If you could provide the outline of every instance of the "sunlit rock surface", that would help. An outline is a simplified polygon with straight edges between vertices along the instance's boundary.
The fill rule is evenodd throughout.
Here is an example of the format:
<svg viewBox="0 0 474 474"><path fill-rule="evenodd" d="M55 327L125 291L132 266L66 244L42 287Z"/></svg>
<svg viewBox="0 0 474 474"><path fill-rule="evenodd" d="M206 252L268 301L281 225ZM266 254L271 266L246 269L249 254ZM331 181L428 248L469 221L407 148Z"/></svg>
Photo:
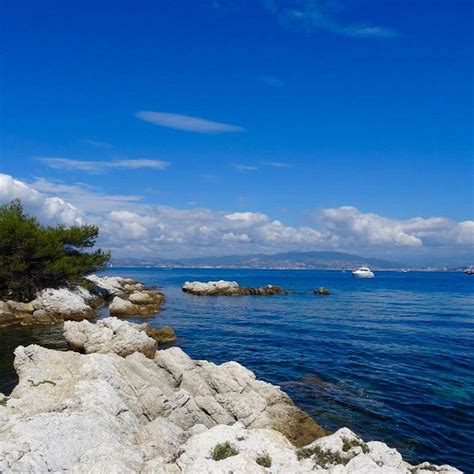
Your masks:
<svg viewBox="0 0 474 474"><path fill-rule="evenodd" d="M197 282L185 282L182 288L184 292L200 296L235 296L258 295L267 295L284 294L287 292L284 289L278 286L268 285L264 287L252 288L241 287L237 282L220 280L221 281Z"/></svg>
<svg viewBox="0 0 474 474"><path fill-rule="evenodd" d="M65 321L64 326L64 334L65 338L72 349L86 354L93 353L115 353L121 356L126 356L136 352L142 352L146 357L151 358L155 356L157 345L156 341L150 337L141 329L136 325L112 317L97 321L96 325L84 320L79 322L73 321Z"/></svg>
<svg viewBox="0 0 474 474"><path fill-rule="evenodd" d="M111 299L110 314L117 316L149 316L160 311L165 296L158 290L145 289L144 285L133 280L116 277L100 277L96 275L91 275L86 278L94 285L90 290L77 286L68 288L46 289L39 292L33 301L26 303L11 301L0 301L0 327L19 325L56 324L66 320L75 320L92 319L96 316L95 309Z"/></svg>
<svg viewBox="0 0 474 474"><path fill-rule="evenodd" d="M291 473L304 472L335 473L401 473L408 474L430 472L452 473L460 472L452 468L426 465L420 470L404 462L398 452L379 442L364 442L346 428L329 436L309 417L294 406L290 398L277 387L256 379L253 373L234 361L218 365L205 361L194 361L177 347L157 352L152 360L139 351L122 358L118 353L129 344L131 349L138 339L133 331L145 333L137 326L111 318L92 329L88 322L66 324L66 332L73 332L77 347L95 353L85 354L49 350L36 345L16 348L15 365L20 381L9 398L0 397L0 472L98 472L185 473L260 472ZM212 453L216 445L227 442L235 449L236 455L214 461ZM261 455L271 459L271 467L265 468L256 462Z"/></svg>

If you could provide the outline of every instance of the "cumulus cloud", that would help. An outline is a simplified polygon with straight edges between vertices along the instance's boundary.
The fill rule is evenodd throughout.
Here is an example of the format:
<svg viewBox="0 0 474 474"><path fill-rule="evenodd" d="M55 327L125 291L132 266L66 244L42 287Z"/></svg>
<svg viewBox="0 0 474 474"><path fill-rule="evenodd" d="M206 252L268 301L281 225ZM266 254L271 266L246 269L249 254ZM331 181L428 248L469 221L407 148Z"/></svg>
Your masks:
<svg viewBox="0 0 474 474"><path fill-rule="evenodd" d="M57 157L40 157L39 160L51 168L57 169L68 170L81 171L92 174L99 174L108 169L135 169L146 168L160 170L166 169L171 163L161 160L139 159L112 160L110 161L93 161L79 160Z"/></svg>
<svg viewBox="0 0 474 474"><path fill-rule="evenodd" d="M427 252L438 254L441 250L466 255L471 251L474 244L474 221L469 220L458 222L442 217L423 218L419 217L402 220L393 219L372 213L365 213L352 206L346 206L322 210L318 217L318 227L292 226L261 212L225 212L202 208L184 209L145 203L141 196L129 195L109 195L95 188L78 183L72 184L53 183L41 178L27 184L7 175L0 175L0 204L15 198L21 198L27 211L36 215L45 223L59 222L64 224L97 223L100 228L99 244L112 250L116 256L133 256L150 255L168 257L263 252L267 253L292 250L341 250L376 255L386 254L387 250L399 249L399 255Z"/></svg>
<svg viewBox="0 0 474 474"><path fill-rule="evenodd" d="M158 126L174 129L199 133L212 134L230 132L240 132L246 130L239 126L216 122L197 117L178 114L153 111L139 111L134 115L140 119Z"/></svg>
<svg viewBox="0 0 474 474"><path fill-rule="evenodd" d="M320 220L329 233L336 237L340 245L375 246L430 247L455 244L474 245L473 221L466 221L458 223L443 217L422 218L418 217L405 220L399 220L383 217L373 213L364 213L352 206L344 206L339 208L325 209L320 213Z"/></svg>
<svg viewBox="0 0 474 474"><path fill-rule="evenodd" d="M41 222L45 224L51 224L58 223L66 225L80 225L84 223L84 217L78 209L69 203L58 197L48 197L34 189L33 187L6 174L0 174L0 204L6 203L14 199L21 199L26 211L38 217Z"/></svg>

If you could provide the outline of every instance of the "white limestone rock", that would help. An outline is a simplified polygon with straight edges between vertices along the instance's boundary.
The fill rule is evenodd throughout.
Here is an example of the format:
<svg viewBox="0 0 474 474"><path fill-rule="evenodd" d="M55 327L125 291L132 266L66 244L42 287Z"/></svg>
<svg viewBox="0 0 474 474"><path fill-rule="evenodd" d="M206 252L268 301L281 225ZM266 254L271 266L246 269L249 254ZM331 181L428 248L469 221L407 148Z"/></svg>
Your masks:
<svg viewBox="0 0 474 474"><path fill-rule="evenodd" d="M83 288L77 287L73 289L64 288L54 289L46 289L41 291L31 303L35 309L41 309L52 315L57 316L62 319L76 319L93 318L95 315L93 308L88 303L93 297Z"/></svg>
<svg viewBox="0 0 474 474"><path fill-rule="evenodd" d="M145 332L136 325L112 317L100 320L96 324L92 324L86 320L78 322L72 321L65 321L64 326L64 335L69 344L72 349L88 354L93 353L107 353L112 352L124 357L135 352L140 352L149 358L153 358L156 352L157 344L155 340L147 336Z"/></svg>
<svg viewBox="0 0 474 474"><path fill-rule="evenodd" d="M160 311L162 303L164 299L163 295L159 291L153 290L148 290L145 292L135 292L130 296L130 300L125 297L115 296L110 304L109 311L111 316L149 316ZM132 302L132 296L134 297Z"/></svg>
<svg viewBox="0 0 474 474"><path fill-rule="evenodd" d="M119 277L114 277L106 276L100 277L94 274L85 277L95 285L100 288L107 291L110 296L124 292L126 284L136 283L132 280Z"/></svg>
<svg viewBox="0 0 474 474"><path fill-rule="evenodd" d="M182 288L184 292L199 296L236 296L259 295L271 295L286 294L287 292L282 288L278 286L270 285L254 288L243 287L239 286L237 282L220 280L221 281L197 282L185 282Z"/></svg>
<svg viewBox="0 0 474 474"><path fill-rule="evenodd" d="M86 354L50 350L34 345L16 348L15 365L20 380L6 404L0 402L0 472L87 472L197 473L250 472L344 474L411 474L415 468L404 462L396 451L379 442L365 443L346 428L331 435L314 441L304 449L305 456L280 432L272 428L282 423L288 425L300 413L287 396L276 387L256 380L253 373L233 361L219 366L205 361L194 361L178 348L157 352L153 360L138 352L122 358L114 352ZM220 461L211 460L211 453L216 444L230 442L240 453ZM268 470L257 464L256 458L267 454L273 464ZM453 468L444 465L437 470L444 474L460 473ZM100 329L106 335L116 322L107 321ZM420 464L420 474L433 466ZM343 458L341 463L325 462ZM67 324L71 330L79 324Z"/></svg>
<svg viewBox="0 0 474 474"><path fill-rule="evenodd" d="M115 296L112 301L109 307L109 311L111 316L121 316L138 315L140 311L138 306L131 302L118 296Z"/></svg>
<svg viewBox="0 0 474 474"><path fill-rule="evenodd" d="M182 288L184 292L188 292L194 294L211 295L224 293L231 294L238 294L240 290L240 287L237 282L233 281L229 281L219 280L220 281L198 282L200 281L188 282L190 281L185 282Z"/></svg>
<svg viewBox="0 0 474 474"><path fill-rule="evenodd" d="M134 291L129 297L129 301L135 304L149 304L153 303L153 299L149 293L142 291Z"/></svg>

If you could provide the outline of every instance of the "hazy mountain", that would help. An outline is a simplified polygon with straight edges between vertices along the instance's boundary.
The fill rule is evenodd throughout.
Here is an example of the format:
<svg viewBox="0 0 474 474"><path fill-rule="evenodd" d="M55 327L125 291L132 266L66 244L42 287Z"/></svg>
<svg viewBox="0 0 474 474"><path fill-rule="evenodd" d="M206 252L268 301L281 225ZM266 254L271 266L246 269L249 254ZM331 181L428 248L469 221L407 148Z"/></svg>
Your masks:
<svg viewBox="0 0 474 474"><path fill-rule="evenodd" d="M339 252L317 251L313 252L288 252L269 255L265 254L240 255L205 257L174 259L153 258L141 259L113 259L113 265L142 266L173 267L224 267L257 268L318 269L348 269L363 265L367 265L374 269L393 269L407 266L400 263L374 258L370 258Z"/></svg>

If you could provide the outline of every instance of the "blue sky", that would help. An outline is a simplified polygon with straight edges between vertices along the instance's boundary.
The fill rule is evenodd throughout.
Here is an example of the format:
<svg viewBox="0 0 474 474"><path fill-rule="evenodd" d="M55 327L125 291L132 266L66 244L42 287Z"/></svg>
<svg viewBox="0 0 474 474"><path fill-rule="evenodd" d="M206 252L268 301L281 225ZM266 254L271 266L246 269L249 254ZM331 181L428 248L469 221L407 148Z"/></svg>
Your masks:
<svg viewBox="0 0 474 474"><path fill-rule="evenodd" d="M473 213L472 134L472 5L471 1L260 0L241 2L226 0L192 1L2 1L0 38L2 49L0 172L42 195L25 201L31 206L55 196L74 206L83 220L104 222L104 243L119 255L134 254L168 256L301 249L334 249L411 259L420 257L461 258L472 254ZM5 201L21 191L5 180L0 196ZM62 219L52 212L38 208L49 219ZM114 212L129 212L113 219Z"/></svg>

